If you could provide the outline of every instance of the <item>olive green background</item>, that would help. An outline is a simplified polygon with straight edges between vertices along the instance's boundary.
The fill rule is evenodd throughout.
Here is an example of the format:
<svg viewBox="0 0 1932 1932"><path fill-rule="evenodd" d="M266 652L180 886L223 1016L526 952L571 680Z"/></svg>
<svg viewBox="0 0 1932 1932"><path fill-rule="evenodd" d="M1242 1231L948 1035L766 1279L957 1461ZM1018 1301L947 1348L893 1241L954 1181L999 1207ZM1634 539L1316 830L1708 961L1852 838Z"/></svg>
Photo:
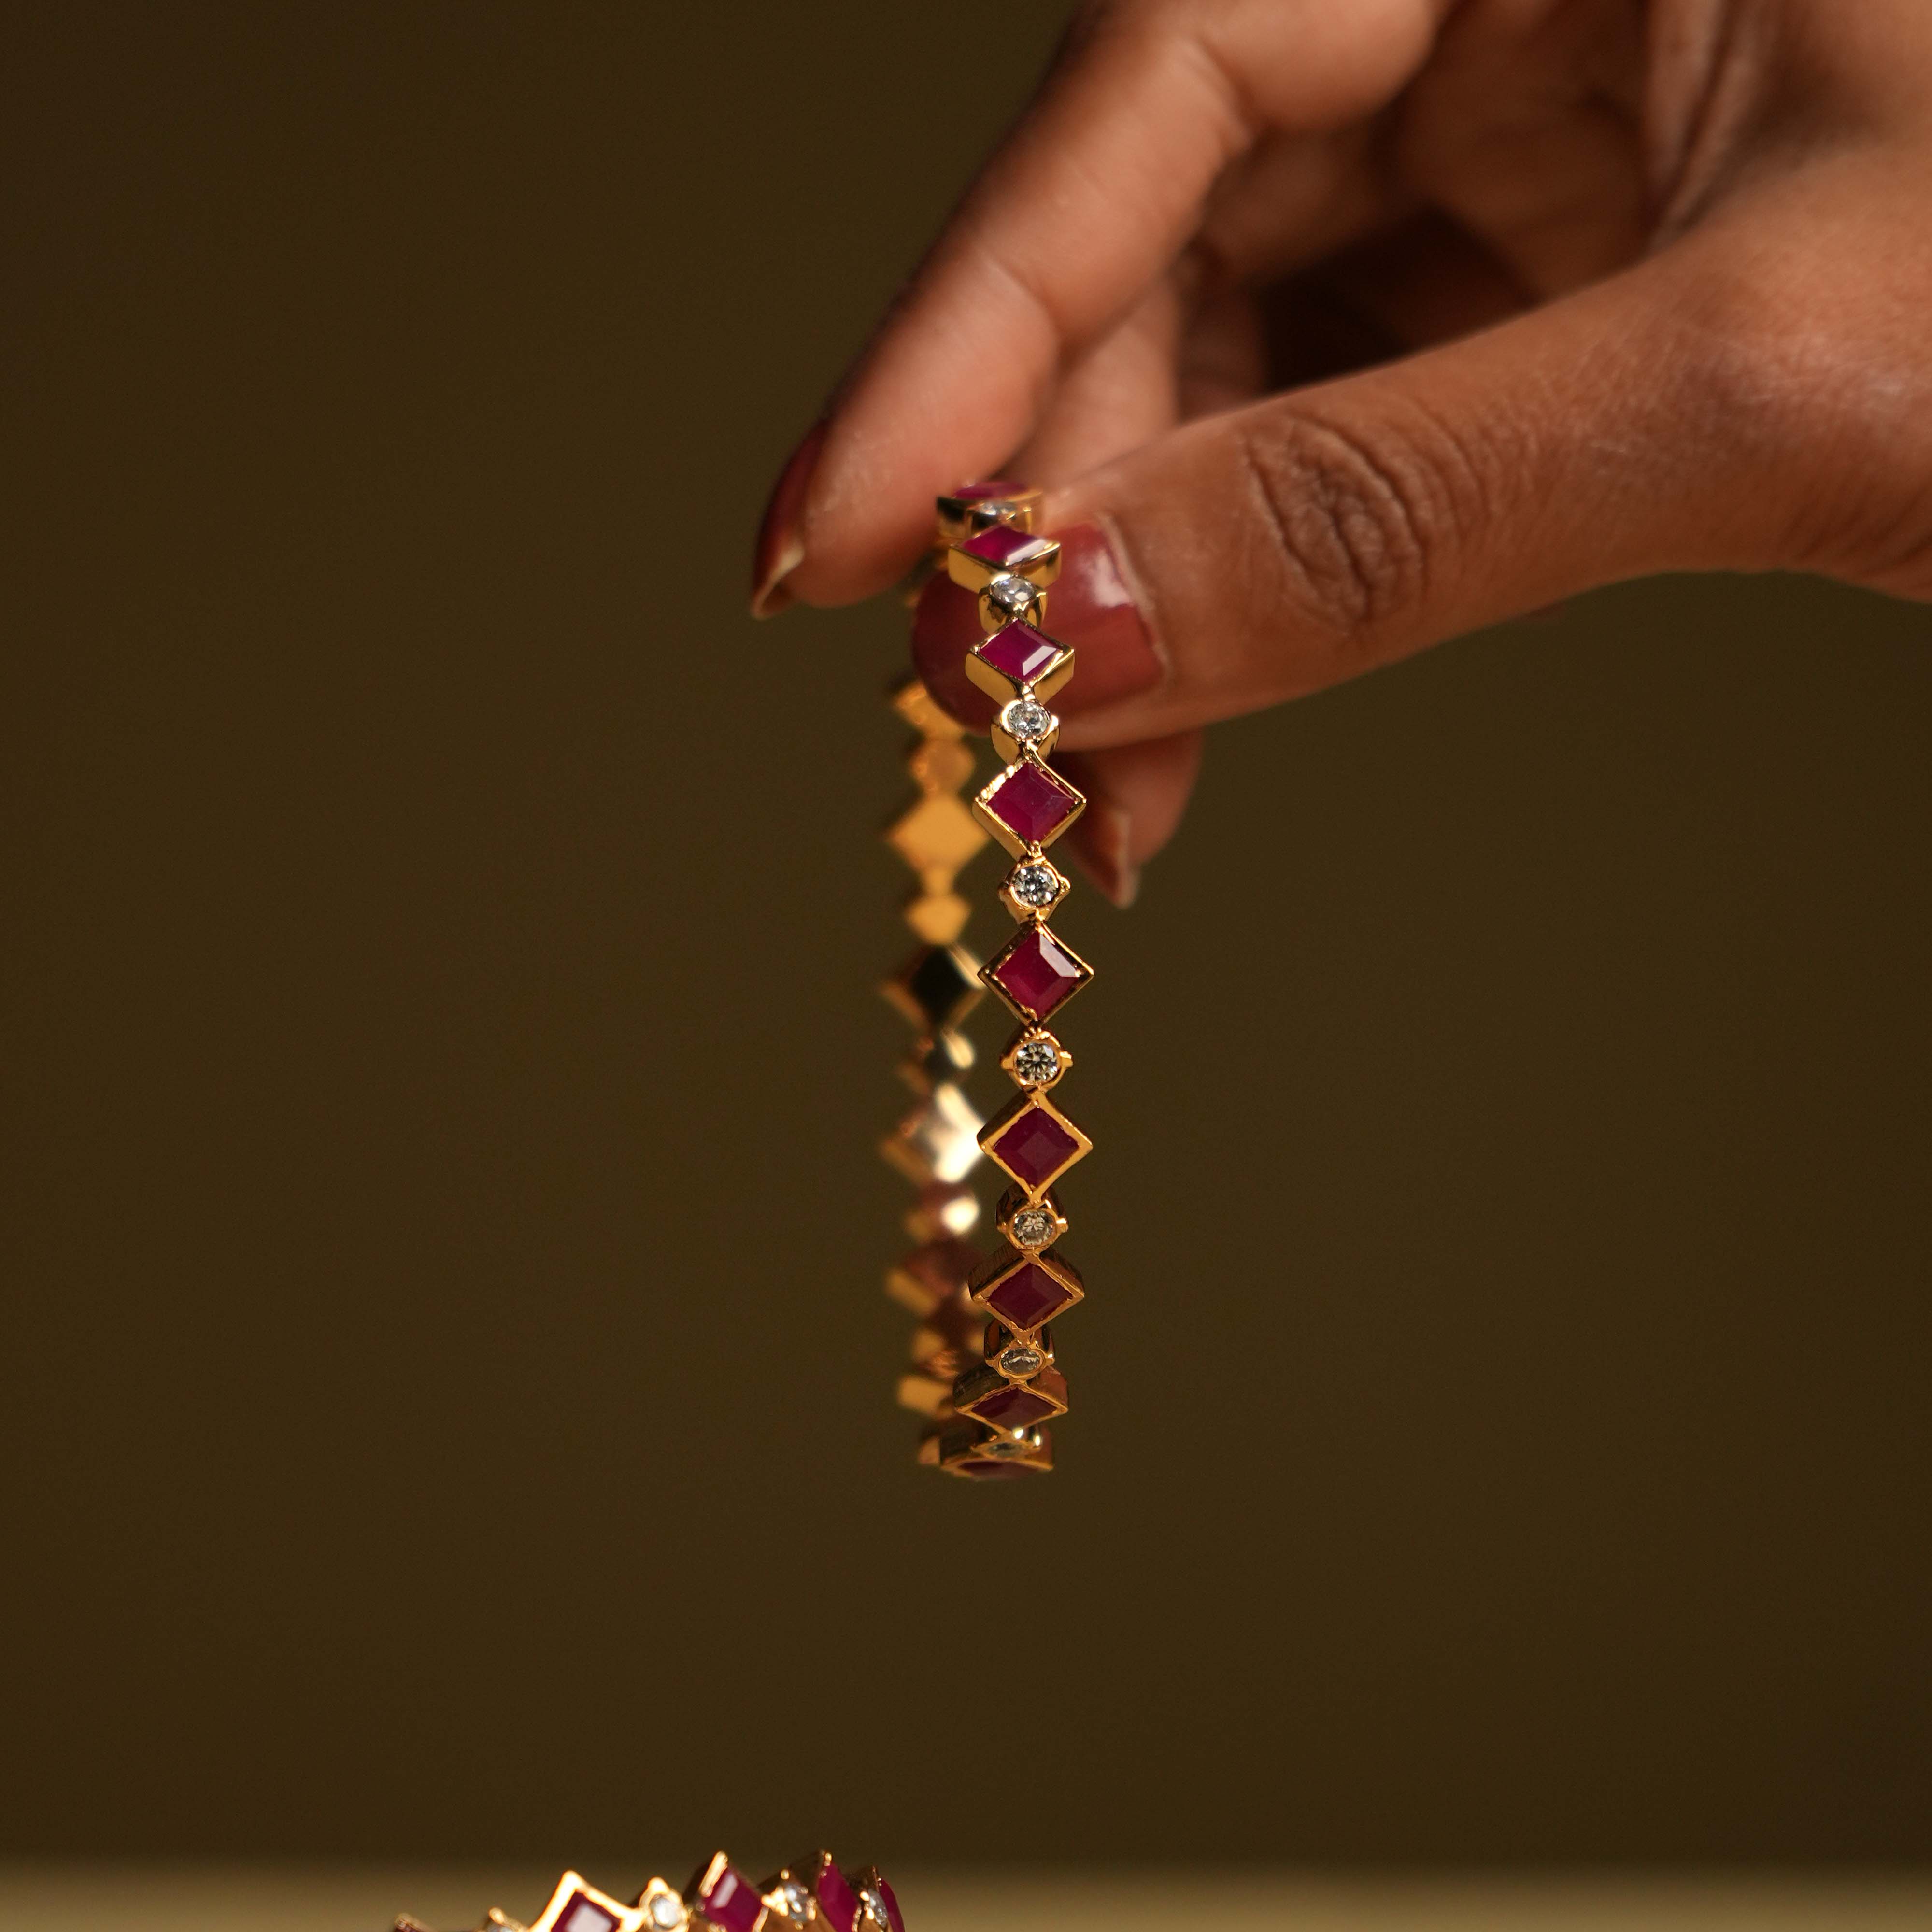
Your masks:
<svg viewBox="0 0 1932 1932"><path fill-rule="evenodd" d="M890 1394L910 1323L878 1292L904 1190L871 1150L902 1099L888 1071L904 1030L872 988L903 947L880 825L902 794L880 692L902 650L896 610L746 620L745 554L770 476L1045 56L1058 11L817 6L15 7L8 10L5 194L5 1293L0 1302L0 1853L529 1855L818 1842L890 1860L1289 1858L1327 1862L1919 1858L1932 1851L1927 1178L1932 615L1792 579L1629 587L1216 734L1196 809L1129 916L1078 896L1064 924L1103 974L1068 1021L1096 1156L1066 1192L1093 1298L1061 1336L1078 1401L1050 1483L978 1490L919 1472Z"/></svg>

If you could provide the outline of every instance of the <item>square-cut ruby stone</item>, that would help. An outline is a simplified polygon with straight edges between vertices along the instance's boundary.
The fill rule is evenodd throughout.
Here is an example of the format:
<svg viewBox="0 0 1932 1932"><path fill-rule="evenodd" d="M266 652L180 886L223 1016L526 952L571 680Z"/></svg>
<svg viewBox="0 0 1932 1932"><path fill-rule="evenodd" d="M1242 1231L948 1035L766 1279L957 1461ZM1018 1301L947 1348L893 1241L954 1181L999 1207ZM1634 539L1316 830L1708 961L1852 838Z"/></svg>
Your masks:
<svg viewBox="0 0 1932 1932"><path fill-rule="evenodd" d="M998 1160L1033 1190L1042 1186L1077 1154L1080 1144L1050 1114L1039 1108L1022 1113L992 1144Z"/></svg>
<svg viewBox="0 0 1932 1932"><path fill-rule="evenodd" d="M1051 842L1074 818L1083 802L1080 795L1044 766L1028 760L1011 768L986 796L986 808L1007 826L1024 844L1043 845Z"/></svg>
<svg viewBox="0 0 1932 1932"><path fill-rule="evenodd" d="M828 1859L822 1860L814 1887L820 1912L832 1932L852 1932L860 1915L860 1903L856 1893L841 1871Z"/></svg>
<svg viewBox="0 0 1932 1932"><path fill-rule="evenodd" d="M1028 1188L1043 1188L1080 1150L1080 1143L1045 1109L1036 1107L1020 1115L993 1144L993 1151L1009 1173L1018 1175Z"/></svg>
<svg viewBox="0 0 1932 1932"><path fill-rule="evenodd" d="M701 1915L721 1932L752 1932L764 1908L762 1898L754 1885L728 1862L716 1863L707 1874L709 1882L699 1890L696 1902Z"/></svg>
<svg viewBox="0 0 1932 1932"><path fill-rule="evenodd" d="M616 1917L580 1893L574 1894L556 1921L556 1932L611 1932L620 1923Z"/></svg>
<svg viewBox="0 0 1932 1932"><path fill-rule="evenodd" d="M1049 541L1000 524L978 533L959 546L964 553L995 568L1002 570L1022 565L1051 548Z"/></svg>
<svg viewBox="0 0 1932 1932"><path fill-rule="evenodd" d="M1011 1384L974 1405L970 1412L980 1420L994 1427L1010 1431L1024 1428L1058 1412L1054 1404L1026 1388Z"/></svg>
<svg viewBox="0 0 1932 1932"><path fill-rule="evenodd" d="M1028 623L1013 622L983 640L974 650L980 658L1017 686L1030 684L1063 654L1064 646Z"/></svg>
<svg viewBox="0 0 1932 1932"><path fill-rule="evenodd" d="M1058 1279L1035 1262L1028 1261L1003 1280L985 1298L986 1304L1010 1329L1030 1330L1052 1318L1075 1298Z"/></svg>
<svg viewBox="0 0 1932 1932"><path fill-rule="evenodd" d="M1026 927L988 970L989 976L1020 1010L1040 1020L1047 1017L1084 983L1088 975L1044 926Z"/></svg>

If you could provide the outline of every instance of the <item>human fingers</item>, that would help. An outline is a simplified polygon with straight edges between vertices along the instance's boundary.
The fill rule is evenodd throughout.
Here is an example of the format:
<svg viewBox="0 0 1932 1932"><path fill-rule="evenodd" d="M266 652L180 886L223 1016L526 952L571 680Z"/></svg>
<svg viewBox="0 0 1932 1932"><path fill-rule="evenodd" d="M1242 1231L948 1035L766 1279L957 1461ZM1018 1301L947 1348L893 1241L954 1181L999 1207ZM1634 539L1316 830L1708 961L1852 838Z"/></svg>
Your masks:
<svg viewBox="0 0 1932 1932"><path fill-rule="evenodd" d="M1672 568L1768 567L1786 561L1824 455L1804 412L1772 406L1780 380L1748 280L1690 247L1447 347L1184 427L1051 497L1044 518L1077 559L1069 608L1048 608L1048 626L1081 653L1061 743L1071 751L1156 737L1323 687L1460 632L1624 577ZM1090 623L1093 585L1109 586L1101 626ZM928 634L920 662L936 673L940 651Z"/></svg>
<svg viewBox="0 0 1932 1932"><path fill-rule="evenodd" d="M1118 908L1131 905L1138 892L1142 866L1165 846L1178 826L1196 779L1203 749L1203 734L1196 729L1155 740L1058 758L1055 764L1086 796L1088 803L1067 836L1076 859L1091 881Z"/></svg>
<svg viewBox="0 0 1932 1932"><path fill-rule="evenodd" d="M1319 0L1208 0L1185 6L1144 0L1090 10L1031 109L967 197L806 449L787 465L754 559L754 608L767 614L796 596L819 604L846 601L884 588L922 546L930 497L961 476L994 472L1034 434L1064 369L1142 302L1189 241L1217 177L1254 138L1256 124L1316 132L1355 121L1387 101L1425 57L1442 0L1356 0L1340 10ZM1286 38L1296 49L1292 63L1265 59Z"/></svg>

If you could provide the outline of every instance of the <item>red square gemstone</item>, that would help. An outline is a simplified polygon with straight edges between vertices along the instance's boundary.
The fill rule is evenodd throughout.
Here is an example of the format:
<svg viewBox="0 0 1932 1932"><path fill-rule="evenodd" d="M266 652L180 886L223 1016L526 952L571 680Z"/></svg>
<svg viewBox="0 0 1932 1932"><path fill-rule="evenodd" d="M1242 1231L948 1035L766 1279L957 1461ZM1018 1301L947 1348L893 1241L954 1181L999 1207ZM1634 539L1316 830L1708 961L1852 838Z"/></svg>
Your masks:
<svg viewBox="0 0 1932 1932"><path fill-rule="evenodd" d="M996 569L1003 571L1021 568L1036 556L1048 552L1053 548L1050 541L1000 524L977 533L958 547L964 553Z"/></svg>
<svg viewBox="0 0 1932 1932"><path fill-rule="evenodd" d="M1079 1143L1051 1114L1037 1107L1021 1113L990 1145L998 1160L1033 1191L1042 1187L1079 1153Z"/></svg>
<svg viewBox="0 0 1932 1932"><path fill-rule="evenodd" d="M984 794L985 808L1007 827L1024 845L1043 845L1051 842L1075 818L1084 802L1082 796L1047 768L1029 760L1010 767Z"/></svg>
<svg viewBox="0 0 1932 1932"><path fill-rule="evenodd" d="M1010 1384L971 1406L971 1414L991 1426L1007 1431L1022 1429L1059 1412L1053 1402L1024 1387Z"/></svg>
<svg viewBox="0 0 1932 1932"><path fill-rule="evenodd" d="M820 1912L832 1932L853 1932L860 1912L857 1894L840 1870L827 1858L821 1861L816 1881L815 1892Z"/></svg>
<svg viewBox="0 0 1932 1932"><path fill-rule="evenodd" d="M579 1892L567 1902L555 1923L556 1932L611 1932L620 1924L619 1918Z"/></svg>
<svg viewBox="0 0 1932 1932"><path fill-rule="evenodd" d="M983 1298L986 1305L1010 1329L1030 1330L1051 1319L1075 1298L1072 1292L1057 1278L1035 1262L1028 1261L1004 1278Z"/></svg>
<svg viewBox="0 0 1932 1932"><path fill-rule="evenodd" d="M974 648L978 657L1016 685L1031 684L1063 654L1064 646L1028 623L1013 622L1004 626Z"/></svg>
<svg viewBox="0 0 1932 1932"><path fill-rule="evenodd" d="M752 1932L764 1909L763 1899L754 1885L720 1855L712 1861L695 1888L695 1902L700 1914L720 1932Z"/></svg>
<svg viewBox="0 0 1932 1932"><path fill-rule="evenodd" d="M1021 1012L1034 1019L1044 1019L1084 984L1090 974L1058 940L1047 928L1037 925L1026 927L986 970L988 976Z"/></svg>

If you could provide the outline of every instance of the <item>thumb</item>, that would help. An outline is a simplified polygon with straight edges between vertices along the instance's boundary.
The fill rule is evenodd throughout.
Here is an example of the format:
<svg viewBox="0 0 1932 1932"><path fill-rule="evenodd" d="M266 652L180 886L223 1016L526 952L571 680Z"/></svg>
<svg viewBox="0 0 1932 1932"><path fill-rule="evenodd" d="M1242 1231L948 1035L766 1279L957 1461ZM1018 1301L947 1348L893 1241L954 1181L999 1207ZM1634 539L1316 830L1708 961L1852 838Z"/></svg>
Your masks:
<svg viewBox="0 0 1932 1932"><path fill-rule="evenodd" d="M1070 750L1157 737L1312 691L1463 632L1617 579L1664 569L1768 567L1788 551L1804 464L1752 363L1750 329L1723 327L1727 284L1660 256L1612 280L1446 347L1370 372L1196 422L1096 470L1049 499L1046 528L1098 527L1165 671L1157 683L1069 718L1062 740Z"/></svg>

